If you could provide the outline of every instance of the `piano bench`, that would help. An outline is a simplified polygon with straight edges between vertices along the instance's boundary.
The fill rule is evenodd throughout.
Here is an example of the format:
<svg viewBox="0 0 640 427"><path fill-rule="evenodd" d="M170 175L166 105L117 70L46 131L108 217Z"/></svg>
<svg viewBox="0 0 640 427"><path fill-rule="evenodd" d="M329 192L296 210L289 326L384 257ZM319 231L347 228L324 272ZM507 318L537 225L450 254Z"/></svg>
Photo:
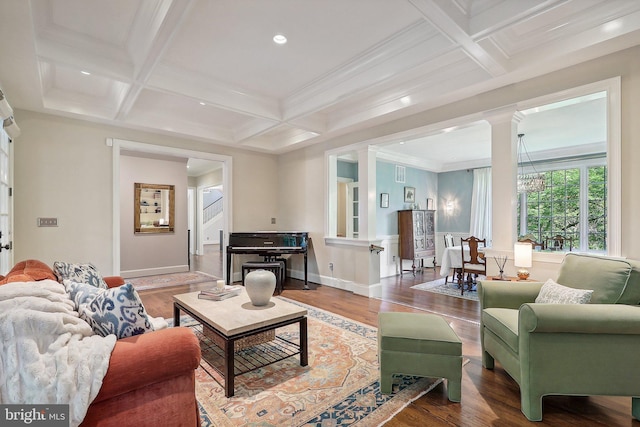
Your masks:
<svg viewBox="0 0 640 427"><path fill-rule="evenodd" d="M267 256L263 258L265 262L280 262L282 266L282 281L283 285L286 280L287 265L286 263L288 258L272 256Z"/></svg>
<svg viewBox="0 0 640 427"><path fill-rule="evenodd" d="M272 271L276 277L276 291L279 295L282 292L283 288L284 264L285 265L284 261L264 262L256 261L251 262L246 262L242 264L242 284L244 287L245 277L249 271L261 269L265 270Z"/></svg>

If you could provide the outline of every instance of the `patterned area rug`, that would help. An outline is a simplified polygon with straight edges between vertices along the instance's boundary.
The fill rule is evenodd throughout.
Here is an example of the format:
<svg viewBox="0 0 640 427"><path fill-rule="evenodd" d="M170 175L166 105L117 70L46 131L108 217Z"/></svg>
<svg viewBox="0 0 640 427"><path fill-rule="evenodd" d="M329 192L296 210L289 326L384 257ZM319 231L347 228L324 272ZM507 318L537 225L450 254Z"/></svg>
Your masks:
<svg viewBox="0 0 640 427"><path fill-rule="evenodd" d="M471 292L466 290L462 296L461 291L458 287L457 283L450 283L445 284L445 278L441 278L434 281L424 283L413 286L410 288L413 289L427 291L465 299L479 301L475 286ZM478 279L481 279L485 276L483 276Z"/></svg>
<svg viewBox="0 0 640 427"><path fill-rule="evenodd" d="M212 282L218 279L217 277L201 272L184 272L182 273L175 273L159 275L148 276L136 278L125 279L126 282L132 284L137 291L143 290L161 288L189 284L193 284L205 282Z"/></svg>
<svg viewBox="0 0 640 427"><path fill-rule="evenodd" d="M443 380L405 376L397 376L394 381L394 395L380 394L377 355L377 330L373 328L322 310L284 298L289 302L305 307L308 311L309 364L305 367L300 366L298 355L235 378L235 395L231 398L225 398L223 387L206 372L205 368L223 382L204 360L196 373L196 391L201 413L202 426L318 426L360 426L364 427L381 425L414 400L428 392ZM296 324L278 329L278 336L297 341L299 329Z"/></svg>

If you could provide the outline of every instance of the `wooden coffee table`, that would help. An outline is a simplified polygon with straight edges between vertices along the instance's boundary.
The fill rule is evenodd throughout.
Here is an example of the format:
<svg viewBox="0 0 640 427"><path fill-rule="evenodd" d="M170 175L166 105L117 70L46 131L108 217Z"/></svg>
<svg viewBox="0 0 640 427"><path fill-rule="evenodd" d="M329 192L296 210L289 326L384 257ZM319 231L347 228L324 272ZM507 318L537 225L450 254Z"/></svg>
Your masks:
<svg viewBox="0 0 640 427"><path fill-rule="evenodd" d="M199 291L173 296L174 304L174 326L180 326L180 311L189 315L202 324L203 332L209 340L201 340L201 347L205 341L213 343L212 351L202 352L208 363L224 378L225 396L230 397L234 395L234 377L299 354L301 367L308 365L307 310L278 298L272 298L267 306L261 307L253 306L244 288L240 295L221 301L198 299ZM274 334L274 339L254 347L238 351L235 343L246 342L284 326L299 322L300 334L299 345Z"/></svg>

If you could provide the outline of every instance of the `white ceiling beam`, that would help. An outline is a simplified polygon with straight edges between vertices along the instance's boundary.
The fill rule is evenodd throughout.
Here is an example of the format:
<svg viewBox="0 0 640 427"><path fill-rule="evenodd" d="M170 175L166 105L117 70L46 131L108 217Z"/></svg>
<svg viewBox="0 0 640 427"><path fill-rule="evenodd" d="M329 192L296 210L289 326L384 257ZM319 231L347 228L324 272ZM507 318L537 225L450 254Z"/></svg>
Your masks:
<svg viewBox="0 0 640 427"><path fill-rule="evenodd" d="M253 117L281 121L280 105L276 100L216 81L211 77L181 69L165 64L158 64L148 82L149 88L170 93L185 95L197 100L201 100L213 106Z"/></svg>
<svg viewBox="0 0 640 427"><path fill-rule="evenodd" d="M550 10L571 0L529 0L507 1L503 0L477 14L470 16L468 33L475 41L485 38L498 31L516 24L522 21L544 13L550 12ZM439 0L441 3L447 0Z"/></svg>
<svg viewBox="0 0 640 427"><path fill-rule="evenodd" d="M258 137L266 132L271 130L279 126L281 122L263 119L256 119L251 120L246 124L240 128L234 131L234 141L241 144L246 141L250 139Z"/></svg>
<svg viewBox="0 0 640 427"><path fill-rule="evenodd" d="M433 0L409 0L420 12L425 20L438 29L447 37L462 48L469 56L491 75L495 77L505 74L509 71L509 64L500 58L494 58L478 44L473 39L465 29L468 25L462 27L459 22L460 18L457 14L452 17Z"/></svg>
<svg viewBox="0 0 640 427"><path fill-rule="evenodd" d="M284 136L280 134L276 136L268 135L260 136L243 142L242 147L276 154L291 151L292 147L297 148L312 140L318 135L313 132L302 131L291 135Z"/></svg>
<svg viewBox="0 0 640 427"><path fill-rule="evenodd" d="M396 77L399 73L403 73L432 59L451 50L453 46L449 41L425 22L420 21L390 38L304 88L283 101L284 120L292 120L321 109L327 108L379 83Z"/></svg>
<svg viewBox="0 0 640 427"><path fill-rule="evenodd" d="M116 120L123 120L130 111L141 92L160 60L170 41L179 29L193 4L193 0L163 0L154 4L143 2L143 6L136 16L133 33L130 40L129 49L135 65L135 74L133 78L136 84L132 86L122 103ZM140 57L143 60L135 60ZM142 27L145 31L140 30Z"/></svg>
<svg viewBox="0 0 640 427"><path fill-rule="evenodd" d="M288 151L291 147L295 147L300 145L317 137L319 135L316 133L311 131L307 131L303 129L298 129L287 137L274 139L271 144L272 149L277 152L281 152Z"/></svg>
<svg viewBox="0 0 640 427"><path fill-rule="evenodd" d="M118 91L124 90L122 86L126 86L126 84L121 83L111 88L111 93L106 96L99 98L99 102L96 102L97 98L94 96L78 92L73 92L56 88L49 88L43 95L43 106L48 109L55 110L64 111L75 114L80 114L108 120L113 120L118 107Z"/></svg>
<svg viewBox="0 0 640 427"><path fill-rule="evenodd" d="M169 116L166 114L147 110L141 111L139 109L133 111L124 122L138 127L139 126L167 131L187 136L193 136L225 145L231 145L235 144L232 132L209 124L182 119L177 116Z"/></svg>
<svg viewBox="0 0 640 427"><path fill-rule="evenodd" d="M441 161L430 159L421 159L417 157L402 154L391 151L384 147L379 147L376 156L377 159L387 161L387 162L400 164L406 166L413 167L417 169L426 170L432 172L440 172L441 168Z"/></svg>
<svg viewBox="0 0 640 427"><path fill-rule="evenodd" d="M189 1L161 0L156 2L142 2L136 14L132 27L132 31L127 42L127 49L136 67L136 76L149 73L142 70L156 62L158 57L164 49L164 45L169 41L184 18L191 4Z"/></svg>
<svg viewBox="0 0 640 427"><path fill-rule="evenodd" d="M234 137L235 141L242 145L248 144L260 146L267 144L274 150L286 147L290 147L299 143L316 137L326 131L326 117L319 114L302 117L297 120L289 122L269 122L262 119L256 119L234 132ZM285 132L279 133L277 138L270 136L274 131L283 126L292 127L289 132Z"/></svg>
<svg viewBox="0 0 640 427"><path fill-rule="evenodd" d="M526 68L531 64L558 63L557 58L561 57L566 61L562 63L562 67L566 67L570 63L575 63L591 59L600 56L605 53L611 53L611 48L606 44L613 41L618 45L618 50L637 45L637 34L640 30L640 10L617 19L613 22L607 22L584 31L563 37L520 53L511 57L511 62L516 69ZM624 44L623 40L627 35L631 35L628 44ZM576 50L575 46L583 46L583 49ZM575 60L568 59L576 56ZM603 52L599 51L601 47Z"/></svg>
<svg viewBox="0 0 640 427"><path fill-rule="evenodd" d="M376 102L372 98L356 103L350 108L333 109L328 115L328 132L352 126L358 123L408 108L414 105L419 105L425 108L456 100L450 97L477 84L488 81L489 76L464 54L457 51L448 54L431 63L429 72L425 72L422 78L417 78L411 82L404 83L402 87L410 92L410 105L406 105L399 99L382 99Z"/></svg>
<svg viewBox="0 0 640 427"><path fill-rule="evenodd" d="M95 45L84 50L77 46L63 44L47 39L42 39L37 41L37 54L38 60L60 65L75 69L79 72L83 70L96 74L122 81L131 81L131 77L133 73L133 65L125 55L109 55L95 54L99 50Z"/></svg>
<svg viewBox="0 0 640 427"><path fill-rule="evenodd" d="M327 118L326 114L320 113L317 113L309 115L297 119L286 122L292 126L296 127L319 134L321 134L327 131Z"/></svg>

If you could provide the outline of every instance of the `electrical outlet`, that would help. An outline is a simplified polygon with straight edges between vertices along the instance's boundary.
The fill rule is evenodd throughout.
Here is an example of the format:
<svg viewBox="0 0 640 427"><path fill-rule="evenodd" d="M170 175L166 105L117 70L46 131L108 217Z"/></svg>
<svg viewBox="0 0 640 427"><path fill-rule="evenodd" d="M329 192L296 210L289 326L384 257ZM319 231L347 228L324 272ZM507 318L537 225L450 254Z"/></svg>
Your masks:
<svg viewBox="0 0 640 427"><path fill-rule="evenodd" d="M276 224L276 219L277 218L273 217L271 219L271 224Z"/></svg>
<svg viewBox="0 0 640 427"><path fill-rule="evenodd" d="M40 217L38 218L37 219L37 226L40 227L57 227L58 225L58 219L56 218L44 218Z"/></svg>
<svg viewBox="0 0 640 427"><path fill-rule="evenodd" d="M333 267L334 267L333 263L329 263L329 267L330 271L333 271Z"/></svg>

